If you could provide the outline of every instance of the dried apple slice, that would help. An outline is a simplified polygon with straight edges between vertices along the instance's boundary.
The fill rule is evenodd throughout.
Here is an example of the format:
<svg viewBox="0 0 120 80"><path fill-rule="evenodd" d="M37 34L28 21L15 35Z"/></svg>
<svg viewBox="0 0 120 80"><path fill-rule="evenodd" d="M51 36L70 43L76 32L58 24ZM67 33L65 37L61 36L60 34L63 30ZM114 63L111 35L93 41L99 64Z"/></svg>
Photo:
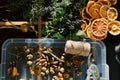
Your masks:
<svg viewBox="0 0 120 80"><path fill-rule="evenodd" d="M107 11L110 7L107 5L102 5L100 9L100 16L104 18L107 18Z"/></svg>
<svg viewBox="0 0 120 80"><path fill-rule="evenodd" d="M117 8L111 7L107 10L107 16L108 20L113 21L117 19L118 15L118 11L115 9Z"/></svg>
<svg viewBox="0 0 120 80"><path fill-rule="evenodd" d="M103 19L95 19L92 23L91 27L91 31L94 36L98 37L102 37L106 35L108 30L108 27L107 22Z"/></svg>
<svg viewBox="0 0 120 80"><path fill-rule="evenodd" d="M118 21L112 21L108 23L108 29L109 33L113 35L117 35L120 34L120 22Z"/></svg>

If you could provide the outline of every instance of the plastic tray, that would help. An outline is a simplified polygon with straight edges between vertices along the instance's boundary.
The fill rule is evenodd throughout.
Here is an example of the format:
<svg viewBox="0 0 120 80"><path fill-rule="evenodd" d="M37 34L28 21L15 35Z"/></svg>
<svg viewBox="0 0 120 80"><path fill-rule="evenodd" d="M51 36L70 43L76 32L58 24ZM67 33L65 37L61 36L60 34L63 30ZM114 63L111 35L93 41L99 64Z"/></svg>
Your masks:
<svg viewBox="0 0 120 80"><path fill-rule="evenodd" d="M51 46L55 48L57 51L62 50L63 50L66 42L66 40L49 39L9 39L5 41L2 47L2 57L1 64L0 69L1 67L0 74L1 80L23 80L21 79L27 80L31 80L30 78L32 78L32 80L37 80L38 79L34 76L31 76L27 65L26 64L26 59L22 54L23 58L22 61L17 61L14 55L15 53L13 49L16 46L23 48L21 47L26 46L36 49L34 50L36 51L38 47L38 43L41 43L41 45L47 47ZM91 48L91 52L93 52L95 57L95 61L98 68L100 74L102 74L102 76L101 76L103 80L109 80L109 68L107 64L106 63L106 48L103 42L101 41L93 41L89 39L83 39L79 41L88 42L90 43L92 47ZM7 72L9 61L16 61L16 67L18 68L20 75L14 78L9 76L7 73ZM74 77L74 80L85 80L86 78L86 72L88 67L87 62L87 58L85 58L86 60L85 59L85 64L81 66L82 71L82 75L81 75L78 77ZM47 80L51 80L50 76L49 78L45 79ZM13 56L11 55L9 54L13 54ZM36 58L35 56L34 59Z"/></svg>

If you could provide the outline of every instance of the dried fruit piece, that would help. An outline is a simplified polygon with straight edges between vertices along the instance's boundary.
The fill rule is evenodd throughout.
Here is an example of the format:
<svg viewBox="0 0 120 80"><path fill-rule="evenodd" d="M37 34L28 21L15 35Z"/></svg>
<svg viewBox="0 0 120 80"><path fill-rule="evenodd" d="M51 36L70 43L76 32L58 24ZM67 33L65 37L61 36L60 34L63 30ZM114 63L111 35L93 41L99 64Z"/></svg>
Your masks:
<svg viewBox="0 0 120 80"><path fill-rule="evenodd" d="M86 12L86 8L85 6L82 10L81 14L83 19L91 19L92 17Z"/></svg>
<svg viewBox="0 0 120 80"><path fill-rule="evenodd" d="M93 37L97 40L97 39L102 40L104 36L104 39L107 34L108 28L107 22L103 19L97 19L93 21L91 27L91 32Z"/></svg>
<svg viewBox="0 0 120 80"><path fill-rule="evenodd" d="M112 6L111 5L110 0L98 0L98 2L103 4L104 5Z"/></svg>
<svg viewBox="0 0 120 80"><path fill-rule="evenodd" d="M98 36L91 34L91 39L98 40L102 40L106 38L107 34L106 34L103 36Z"/></svg>
<svg viewBox="0 0 120 80"><path fill-rule="evenodd" d="M91 26L89 26L86 31L86 36L87 38L91 38Z"/></svg>
<svg viewBox="0 0 120 80"><path fill-rule="evenodd" d="M88 19L82 19L81 21L80 19L80 24L82 31L86 31L86 30L91 23L92 22Z"/></svg>
<svg viewBox="0 0 120 80"><path fill-rule="evenodd" d="M90 7L88 11L90 16L95 19L96 18L100 18L100 10L101 4L97 3L94 4Z"/></svg>
<svg viewBox="0 0 120 80"><path fill-rule="evenodd" d="M86 7L86 11L89 15L89 10L91 6L96 2L92 0L91 0L89 1L88 2Z"/></svg>
<svg viewBox="0 0 120 80"><path fill-rule="evenodd" d="M110 7L107 12L107 14L108 20L113 21L117 19L118 15L118 10L117 12L116 8L112 7Z"/></svg>
<svg viewBox="0 0 120 80"><path fill-rule="evenodd" d="M117 2L117 0L110 0L111 5L115 5Z"/></svg>
<svg viewBox="0 0 120 80"><path fill-rule="evenodd" d="M88 0L91 1L95 1L96 2L98 0Z"/></svg>
<svg viewBox="0 0 120 80"><path fill-rule="evenodd" d="M21 26L20 24L20 30L21 28L22 32L28 32L28 26L26 24L22 24Z"/></svg>
<svg viewBox="0 0 120 80"><path fill-rule="evenodd" d="M102 5L100 9L100 16L104 18L107 18L107 11L110 7L107 5Z"/></svg>
<svg viewBox="0 0 120 80"><path fill-rule="evenodd" d="M120 22L118 21L113 21L108 23L108 27L109 33L113 35L117 35L120 34Z"/></svg>

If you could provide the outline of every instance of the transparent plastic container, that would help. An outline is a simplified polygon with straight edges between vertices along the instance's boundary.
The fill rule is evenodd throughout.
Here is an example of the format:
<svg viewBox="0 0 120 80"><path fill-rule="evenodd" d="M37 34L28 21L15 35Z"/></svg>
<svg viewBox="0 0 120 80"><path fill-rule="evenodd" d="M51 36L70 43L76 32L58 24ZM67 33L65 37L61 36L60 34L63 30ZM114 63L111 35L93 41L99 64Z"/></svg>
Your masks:
<svg viewBox="0 0 120 80"><path fill-rule="evenodd" d="M20 48L24 46L27 46L35 49L33 53L37 51L38 45L39 42L42 46L48 47L51 46L55 48L56 52L60 50L64 50L65 44L67 40L50 39L10 39L6 40L3 44L2 49L2 56L0 57L2 57L0 68L1 66L0 74L1 80L39 80L35 77L37 76L30 75L30 73L28 67L26 63L26 57L23 56L25 55L20 55L22 56L22 60L20 60L20 61L16 59L14 48L17 46ZM88 39L83 39L79 41L88 42L89 42L91 46L91 51L94 55L96 64L98 68L100 74L102 74L102 79L105 80L109 80L109 67L106 63L106 48L103 42L101 41L95 41ZM7 72L8 67L9 65L9 61L13 61L17 62L15 64L18 69L20 74L18 75L20 76L14 77L15 78L9 76ZM81 75L78 77L76 77L74 76L74 80L85 80L87 75L86 72L88 68L87 62L87 58L85 58L86 60L85 59L85 64L81 66L82 71L82 75ZM49 75L47 79L44 80L52 80ZM34 57L34 61L36 58L37 57ZM74 71L73 74L74 75Z"/></svg>

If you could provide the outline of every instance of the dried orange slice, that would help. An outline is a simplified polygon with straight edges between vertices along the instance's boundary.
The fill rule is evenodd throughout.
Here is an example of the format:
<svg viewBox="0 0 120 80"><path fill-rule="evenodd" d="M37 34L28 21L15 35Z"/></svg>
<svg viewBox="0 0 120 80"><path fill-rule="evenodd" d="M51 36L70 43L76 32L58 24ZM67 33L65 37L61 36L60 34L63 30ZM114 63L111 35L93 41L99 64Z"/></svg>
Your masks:
<svg viewBox="0 0 120 80"><path fill-rule="evenodd" d="M92 40L91 33L91 26L89 26L86 31L86 36L87 38L91 38Z"/></svg>
<svg viewBox="0 0 120 80"><path fill-rule="evenodd" d="M110 0L111 5L115 5L117 2L117 0Z"/></svg>
<svg viewBox="0 0 120 80"><path fill-rule="evenodd" d="M113 35L117 35L120 34L120 22L118 21L112 21L108 23L108 29L109 33Z"/></svg>
<svg viewBox="0 0 120 80"><path fill-rule="evenodd" d="M92 34L91 33L91 38L95 40L102 40L106 38L107 34L106 34L103 36L96 36Z"/></svg>
<svg viewBox="0 0 120 80"><path fill-rule="evenodd" d="M108 30L108 27L107 22L103 19L95 19L92 23L91 27L91 31L94 36L98 37L102 37L106 35Z"/></svg>
<svg viewBox="0 0 120 80"><path fill-rule="evenodd" d="M88 1L86 8L86 11L89 15L89 8L96 2L94 1L90 0L92 1Z"/></svg>
<svg viewBox="0 0 120 80"><path fill-rule="evenodd" d="M91 16L86 12L86 8L85 6L82 10L81 14L83 19L91 19Z"/></svg>
<svg viewBox="0 0 120 80"><path fill-rule="evenodd" d="M86 37L91 39L98 40L102 40L106 38L107 34L103 36L97 36L93 35L91 31L91 27L88 27L86 31Z"/></svg>
<svg viewBox="0 0 120 80"><path fill-rule="evenodd" d="M97 3L94 4L90 7L88 11L91 17L95 19L96 18L100 18L100 9L101 5Z"/></svg>
<svg viewBox="0 0 120 80"><path fill-rule="evenodd" d="M107 10L107 16L108 20L113 21L117 19L118 15L118 11L115 9L117 8L111 7Z"/></svg>
<svg viewBox="0 0 120 80"><path fill-rule="evenodd" d="M111 5L110 0L98 0L98 2L103 4L104 5L112 6Z"/></svg>
<svg viewBox="0 0 120 80"><path fill-rule="evenodd" d="M92 22L88 19L84 19L80 20L80 25L82 29L82 31L86 31L86 30L91 23Z"/></svg>
<svg viewBox="0 0 120 80"><path fill-rule="evenodd" d="M91 1L95 1L95 2L99 0L88 0Z"/></svg>
<svg viewBox="0 0 120 80"><path fill-rule="evenodd" d="M85 30L87 26L87 24L84 20L80 20L80 26L83 32Z"/></svg>
<svg viewBox="0 0 120 80"><path fill-rule="evenodd" d="M100 16L104 18L107 18L107 11L110 7L107 5L102 5L100 9Z"/></svg>

